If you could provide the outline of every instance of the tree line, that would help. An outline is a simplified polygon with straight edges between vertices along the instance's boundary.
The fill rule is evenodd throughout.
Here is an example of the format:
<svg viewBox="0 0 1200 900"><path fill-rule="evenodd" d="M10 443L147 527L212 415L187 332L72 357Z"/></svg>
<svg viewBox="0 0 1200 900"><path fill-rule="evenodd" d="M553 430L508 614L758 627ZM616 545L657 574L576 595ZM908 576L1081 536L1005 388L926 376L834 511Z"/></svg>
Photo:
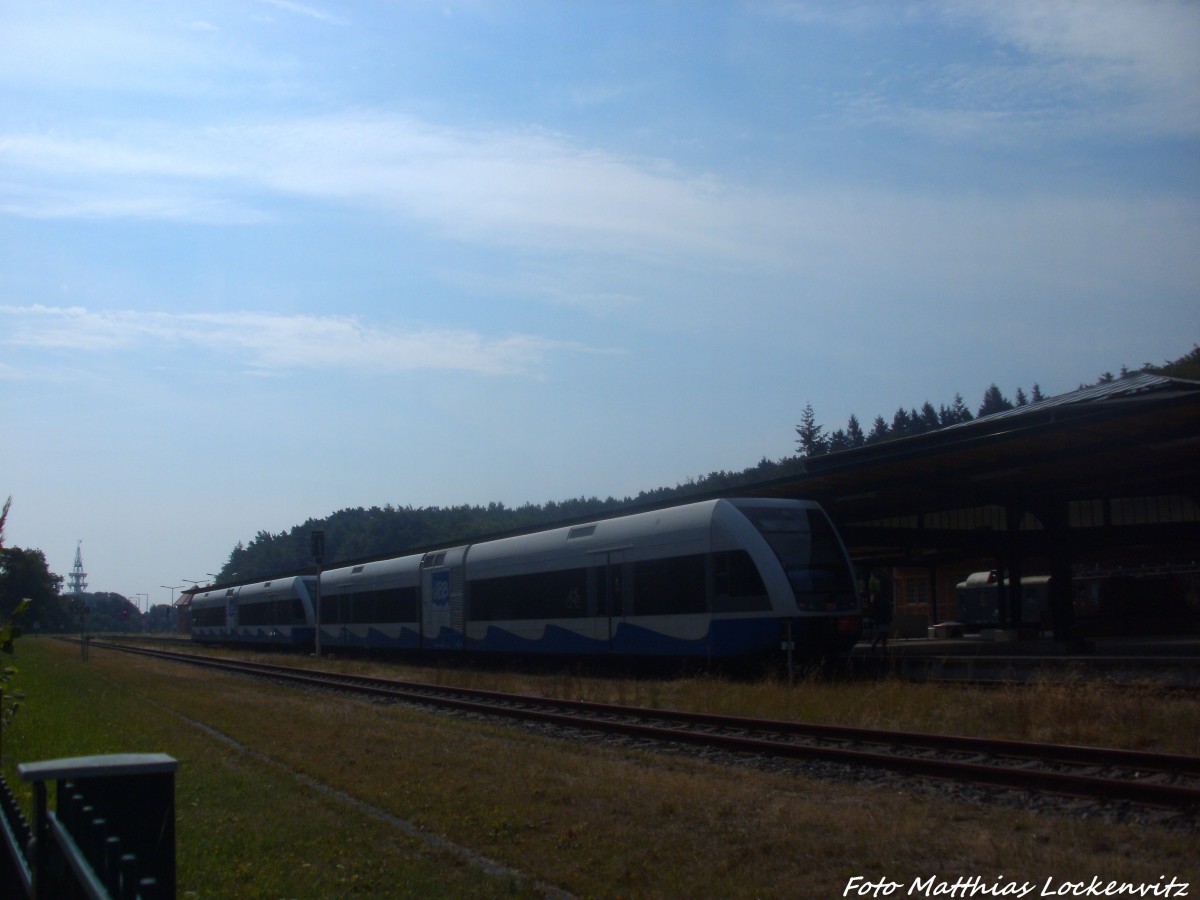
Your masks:
<svg viewBox="0 0 1200 900"><path fill-rule="evenodd" d="M4 527L13 502L10 496L0 511L0 624L13 626L13 636L31 628L49 631L68 631L72 620L68 599L59 594L63 578L50 572L43 551L4 546ZM13 621L15 612L25 599L31 602L19 613L19 621Z"/></svg>
<svg viewBox="0 0 1200 900"><path fill-rule="evenodd" d="M972 413L960 394L956 393L952 402L935 408L929 401L910 410L901 406L893 415L890 422L881 415L876 416L869 431L864 431L856 415L851 415L846 426L827 433L824 427L818 423L811 403L806 404L800 422L796 427L798 456L808 457L845 450L932 431L1041 401L1046 399L1036 381L1027 395L1019 386L1011 401L994 382L986 389L976 413ZM1122 365L1119 376L1107 371L1100 375L1095 384L1105 384L1136 373L1159 374L1200 381L1200 345L1194 345L1193 350L1179 359L1157 366L1147 363L1135 372ZM1090 385L1079 384L1080 390Z"/></svg>
<svg viewBox="0 0 1200 900"><path fill-rule="evenodd" d="M846 427L826 434L824 427L818 424L811 403L807 404L802 414L801 424L796 425L798 452L801 457L815 456L933 431L1045 399L1038 384L1034 384L1028 396L1020 387L1011 402L994 383L984 392L983 400L977 412L972 413L960 394L956 394L951 404L941 404L936 410L930 401L909 410L900 406L889 423L881 414L876 416L869 431L864 432L856 415L851 414Z"/></svg>

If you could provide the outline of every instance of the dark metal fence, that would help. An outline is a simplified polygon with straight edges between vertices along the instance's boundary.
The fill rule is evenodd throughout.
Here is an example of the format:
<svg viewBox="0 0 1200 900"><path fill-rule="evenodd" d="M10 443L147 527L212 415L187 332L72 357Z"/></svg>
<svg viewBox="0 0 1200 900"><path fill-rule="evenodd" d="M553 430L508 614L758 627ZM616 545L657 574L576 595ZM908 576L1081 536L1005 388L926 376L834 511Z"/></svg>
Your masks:
<svg viewBox="0 0 1200 900"><path fill-rule="evenodd" d="M0 897L18 897L32 896L32 870L28 862L27 854L32 840L32 832L7 784L0 774Z"/></svg>
<svg viewBox="0 0 1200 900"><path fill-rule="evenodd" d="M175 897L175 825L174 778L179 762L163 754L121 754L117 755L71 758L18 765L20 779L34 784L34 821L32 829L0 777L0 896L36 898L151 900ZM49 809L48 785L55 783L56 810Z"/></svg>

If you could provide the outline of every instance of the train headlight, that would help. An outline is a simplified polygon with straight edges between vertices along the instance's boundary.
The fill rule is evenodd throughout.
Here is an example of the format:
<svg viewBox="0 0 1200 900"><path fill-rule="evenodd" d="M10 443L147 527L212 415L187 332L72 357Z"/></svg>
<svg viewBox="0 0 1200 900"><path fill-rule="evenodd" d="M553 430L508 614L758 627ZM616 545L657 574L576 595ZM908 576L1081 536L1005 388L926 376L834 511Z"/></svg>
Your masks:
<svg viewBox="0 0 1200 900"><path fill-rule="evenodd" d="M852 617L839 617L837 620L837 634L847 636L858 636L861 632L861 619L856 616Z"/></svg>

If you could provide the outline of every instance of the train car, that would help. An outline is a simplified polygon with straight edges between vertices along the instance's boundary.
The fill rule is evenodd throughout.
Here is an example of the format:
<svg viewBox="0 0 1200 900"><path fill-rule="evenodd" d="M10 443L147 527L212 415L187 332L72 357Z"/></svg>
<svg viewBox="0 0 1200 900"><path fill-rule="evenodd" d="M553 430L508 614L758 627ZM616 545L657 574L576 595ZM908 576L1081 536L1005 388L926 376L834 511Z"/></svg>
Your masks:
<svg viewBox="0 0 1200 900"><path fill-rule="evenodd" d="M599 653L672 657L730 657L759 655L778 648L785 633L804 650L821 652L849 648L858 632L858 611L849 561L834 531L818 505L795 501L715 500L491 542L468 548L459 578L448 564L448 597L452 622L456 616L457 581L464 583L462 643L467 650L503 652Z"/></svg>
<svg viewBox="0 0 1200 900"><path fill-rule="evenodd" d="M763 656L777 651L786 639L803 655L845 653L859 636L860 612L848 555L830 522L817 504L803 501L724 498L330 570L320 576L321 646L369 647L497 654L519 653L724 658ZM256 595L232 588L221 594L227 605L225 625L228 634L244 635L242 605ZM200 639L213 639L212 625L199 624L192 631Z"/></svg>
<svg viewBox="0 0 1200 900"><path fill-rule="evenodd" d="M366 563L327 571L322 574L320 585L321 603L322 645L366 648L415 649L422 647L420 596L421 554Z"/></svg>
<svg viewBox="0 0 1200 900"><path fill-rule="evenodd" d="M975 631L999 626L1003 620L1000 608L1002 583L1006 590L1010 582L1006 577L1001 581L996 571L972 573L963 581L956 585L957 620L964 624L967 631ZM1049 586L1051 580L1049 576L1038 575L1021 577L1021 623L1024 628L1050 629Z"/></svg>
<svg viewBox="0 0 1200 900"><path fill-rule="evenodd" d="M199 641L302 647L312 644L315 637L313 595L314 578L291 576L253 584L228 587L216 587L195 594L192 601L192 638Z"/></svg>

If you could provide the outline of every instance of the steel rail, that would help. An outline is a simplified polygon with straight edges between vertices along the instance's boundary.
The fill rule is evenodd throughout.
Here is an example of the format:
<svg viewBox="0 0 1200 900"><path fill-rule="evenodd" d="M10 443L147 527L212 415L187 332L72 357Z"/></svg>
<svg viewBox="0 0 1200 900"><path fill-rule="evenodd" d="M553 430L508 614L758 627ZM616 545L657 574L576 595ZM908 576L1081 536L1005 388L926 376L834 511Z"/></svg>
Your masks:
<svg viewBox="0 0 1200 900"><path fill-rule="evenodd" d="M905 774L1157 806L1200 807L1200 784L1156 781L1164 774L1195 776L1200 774L1200 757L1106 748L888 731L842 726L703 714L581 701L561 700L467 688L457 688L290 667L113 644L99 644L117 650L325 688L333 687L391 699L435 705L470 712L531 720L574 729L597 730L652 740L711 747L733 752L794 759L814 759L890 770ZM1011 763L1100 766L1131 770L1133 776L1117 778L1088 773L1025 768ZM929 750L1009 759L1009 765L912 755ZM800 743L767 735L873 745L887 750ZM654 721L671 723L671 728L646 723ZM730 730L757 734L731 734Z"/></svg>

